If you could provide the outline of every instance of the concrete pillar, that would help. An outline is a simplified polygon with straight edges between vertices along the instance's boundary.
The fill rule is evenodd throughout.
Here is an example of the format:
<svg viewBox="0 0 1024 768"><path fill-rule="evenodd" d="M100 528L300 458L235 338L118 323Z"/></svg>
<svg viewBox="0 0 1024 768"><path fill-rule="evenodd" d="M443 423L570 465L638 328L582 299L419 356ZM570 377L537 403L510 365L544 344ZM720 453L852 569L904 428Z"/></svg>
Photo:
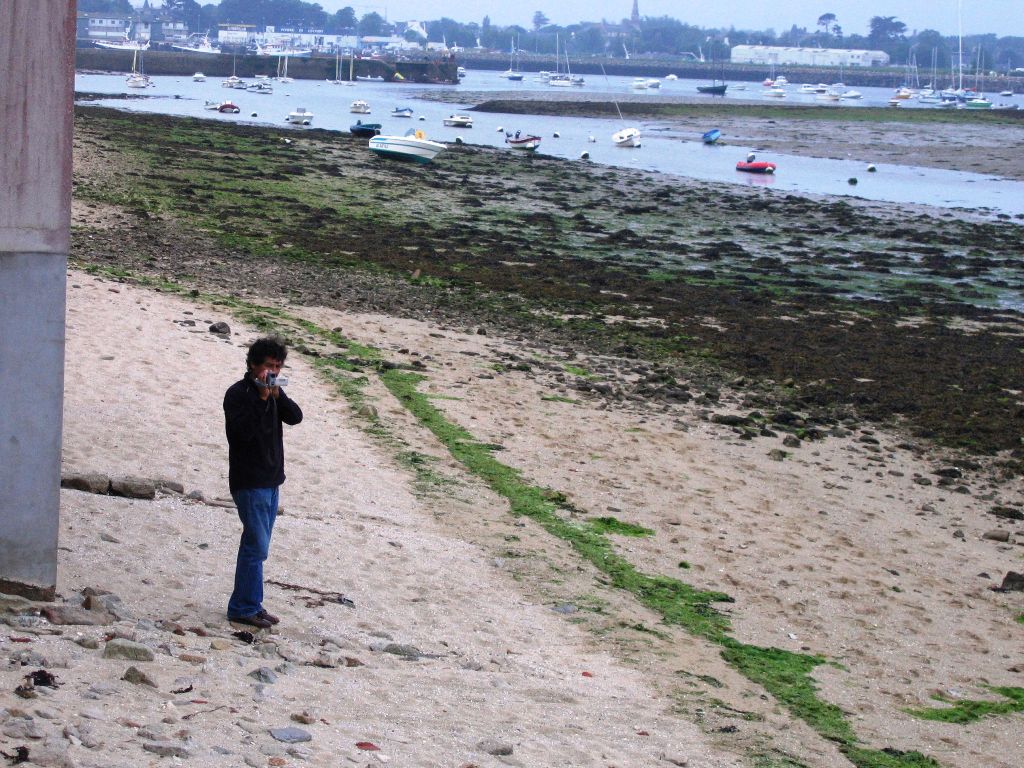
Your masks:
<svg viewBox="0 0 1024 768"><path fill-rule="evenodd" d="M71 181L75 20L75 0L1 0L0 11L0 134L4 138L0 158L0 592L15 593L38 599L53 599L56 587L64 359L64 316L67 254L69 250Z"/></svg>

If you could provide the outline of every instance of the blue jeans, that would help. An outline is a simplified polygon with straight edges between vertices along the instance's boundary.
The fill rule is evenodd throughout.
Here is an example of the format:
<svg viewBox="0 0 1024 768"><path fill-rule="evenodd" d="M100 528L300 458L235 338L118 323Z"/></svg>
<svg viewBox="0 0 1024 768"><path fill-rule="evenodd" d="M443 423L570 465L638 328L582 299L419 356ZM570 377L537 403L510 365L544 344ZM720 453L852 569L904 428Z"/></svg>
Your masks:
<svg viewBox="0 0 1024 768"><path fill-rule="evenodd" d="M263 563L268 557L271 537L278 509L279 487L265 488L239 489L232 494L243 528L237 558L233 592L228 603L227 615L231 618L250 617L262 610L263 590Z"/></svg>

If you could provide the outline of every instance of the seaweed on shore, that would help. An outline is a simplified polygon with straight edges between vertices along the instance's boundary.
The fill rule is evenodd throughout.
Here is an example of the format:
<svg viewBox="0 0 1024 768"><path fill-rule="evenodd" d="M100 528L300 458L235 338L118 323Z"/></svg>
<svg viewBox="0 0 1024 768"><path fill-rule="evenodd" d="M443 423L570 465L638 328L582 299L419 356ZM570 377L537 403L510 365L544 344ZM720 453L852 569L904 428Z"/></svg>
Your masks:
<svg viewBox="0 0 1024 768"><path fill-rule="evenodd" d="M287 145L293 131L80 107L76 123L80 138L114 161L104 174L76 177L75 196L82 202L112 204L128 213L114 241L79 228L73 246L74 258L229 286L257 285L293 300L487 324L627 359L705 367L727 380L739 375L763 384L764 407L784 406L813 413L827 425L846 412L877 421L901 421L915 434L980 453L1008 452L1006 471L1021 469L1024 406L1015 394L1024 375L1021 314L1005 307L1024 303L1024 279L1018 257L1020 225L885 215L849 204L705 184L680 185L653 175L469 147L452 147L427 168L415 168L373 159L361 143L327 131L308 131Z"/></svg>

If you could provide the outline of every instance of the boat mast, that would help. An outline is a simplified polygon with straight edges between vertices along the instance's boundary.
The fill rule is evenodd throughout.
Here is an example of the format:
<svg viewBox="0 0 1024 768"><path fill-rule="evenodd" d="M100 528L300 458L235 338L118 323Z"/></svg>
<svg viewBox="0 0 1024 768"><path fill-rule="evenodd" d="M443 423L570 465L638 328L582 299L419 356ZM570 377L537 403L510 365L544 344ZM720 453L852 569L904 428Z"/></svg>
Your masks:
<svg viewBox="0 0 1024 768"><path fill-rule="evenodd" d="M962 16L962 0L958 0L958 36L959 40L958 57L958 67L959 71L958 84L958 91L963 92L963 39Z"/></svg>

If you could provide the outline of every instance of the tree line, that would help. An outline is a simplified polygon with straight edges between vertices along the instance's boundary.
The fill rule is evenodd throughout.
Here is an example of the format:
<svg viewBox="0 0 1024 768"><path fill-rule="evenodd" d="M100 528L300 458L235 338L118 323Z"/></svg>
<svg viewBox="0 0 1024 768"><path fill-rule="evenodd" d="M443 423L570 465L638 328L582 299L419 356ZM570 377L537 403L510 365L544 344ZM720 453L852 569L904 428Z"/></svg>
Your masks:
<svg viewBox="0 0 1024 768"><path fill-rule="evenodd" d="M872 16L867 35L845 34L840 19L832 12L821 14L811 28L795 25L784 31L697 27L667 16L641 18L636 26L628 20L578 23L564 26L552 25L542 11L536 11L530 27L493 25L487 16L480 22L462 23L446 17L423 23L428 36L419 42L442 42L467 49L515 50L553 57L557 40L574 56L643 57L691 56L708 60L729 60L729 47L739 44L884 50L894 64L915 63L922 69L950 70L958 61L959 39L928 29L910 34L905 24L893 16ZM166 0L163 10L187 22L192 30L215 32L221 23L242 23L286 29L320 30L328 34L385 35L395 29L376 11L358 16L351 6L330 14L318 4L295 0L231 0L202 4L194 0ZM1024 37L1000 37L993 33L964 37L964 67L1001 71L1024 66ZM78 0L79 11L130 13L134 10L128 0Z"/></svg>

